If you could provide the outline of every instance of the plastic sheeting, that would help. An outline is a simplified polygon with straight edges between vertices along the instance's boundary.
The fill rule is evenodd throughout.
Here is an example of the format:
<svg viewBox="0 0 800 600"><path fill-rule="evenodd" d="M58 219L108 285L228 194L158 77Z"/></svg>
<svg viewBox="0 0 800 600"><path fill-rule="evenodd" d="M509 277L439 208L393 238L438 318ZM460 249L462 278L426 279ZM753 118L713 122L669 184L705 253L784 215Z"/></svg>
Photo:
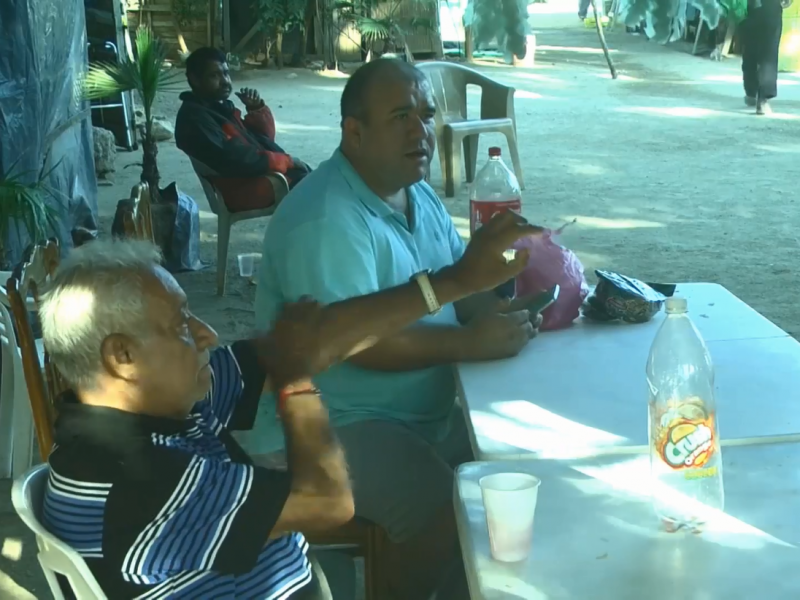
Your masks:
<svg viewBox="0 0 800 600"><path fill-rule="evenodd" d="M59 231L55 232L64 248L72 246L71 230L81 227L93 232L97 230L97 184L94 168L89 105L81 99L80 82L86 67L86 45L84 0L0 0L0 174L5 174L13 165L16 172L28 172L33 180L44 166L46 171L54 167L48 184L59 193ZM30 240L18 238L12 233L13 238L6 241L9 262L17 263Z"/></svg>

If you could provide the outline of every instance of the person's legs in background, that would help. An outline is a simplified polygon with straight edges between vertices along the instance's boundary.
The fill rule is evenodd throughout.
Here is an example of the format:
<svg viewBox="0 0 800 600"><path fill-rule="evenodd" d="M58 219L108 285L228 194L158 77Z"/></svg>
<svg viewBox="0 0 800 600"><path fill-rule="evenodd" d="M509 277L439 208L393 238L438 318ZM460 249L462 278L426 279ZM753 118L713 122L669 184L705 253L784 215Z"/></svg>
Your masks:
<svg viewBox="0 0 800 600"><path fill-rule="evenodd" d="M462 599L468 597L456 528L453 504L453 468L449 462L459 456L469 457L468 437L461 443L446 442L441 449L447 456L403 423L384 421L365 421L338 428L337 433L345 450L353 482L356 515L377 524L385 530L390 539L382 559L385 569L383 575L388 585L392 600L428 600L435 590L441 590L437 600Z"/></svg>
<svg viewBox="0 0 800 600"><path fill-rule="evenodd" d="M591 5L592 0L579 0L579 8L578 15L581 20L583 20L587 17L589 9Z"/></svg>
<svg viewBox="0 0 800 600"><path fill-rule="evenodd" d="M758 73L759 55L759 34L755 25L756 13L759 9L749 9L747 18L740 24L740 30L742 34L743 44L742 63L743 81L745 92L745 102L748 106L755 107L757 102L759 83Z"/></svg>
<svg viewBox="0 0 800 600"><path fill-rule="evenodd" d="M758 73L758 99L757 114L766 114L770 113L768 102L777 96L778 65L780 40L782 32L782 9L778 0L763 0L763 6L759 9L761 13L760 24L761 49L759 58Z"/></svg>

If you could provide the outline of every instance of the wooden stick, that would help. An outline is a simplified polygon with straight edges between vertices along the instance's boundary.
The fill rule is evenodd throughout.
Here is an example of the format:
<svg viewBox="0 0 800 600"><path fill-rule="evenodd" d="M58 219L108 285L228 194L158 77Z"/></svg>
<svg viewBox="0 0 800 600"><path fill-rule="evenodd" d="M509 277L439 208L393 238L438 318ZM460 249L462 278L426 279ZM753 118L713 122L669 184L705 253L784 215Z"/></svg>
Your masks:
<svg viewBox="0 0 800 600"><path fill-rule="evenodd" d="M609 67L612 79L617 79L618 75L614 64L611 57L605 37L601 21L601 16L598 14L597 5L598 0L592 0L592 8L595 19L595 23L601 46Z"/></svg>

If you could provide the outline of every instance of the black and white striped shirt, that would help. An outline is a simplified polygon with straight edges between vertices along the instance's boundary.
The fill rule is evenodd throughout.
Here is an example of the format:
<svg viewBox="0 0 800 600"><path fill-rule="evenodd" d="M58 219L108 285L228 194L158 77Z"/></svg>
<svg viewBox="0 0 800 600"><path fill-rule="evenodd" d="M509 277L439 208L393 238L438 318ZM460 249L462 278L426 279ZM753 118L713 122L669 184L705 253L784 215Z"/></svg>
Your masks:
<svg viewBox="0 0 800 600"><path fill-rule="evenodd" d="M140 415L103 407L82 405L73 397L64 400L56 424L56 446L50 457L50 477L45 496L43 514L45 527L81 553L109 599L233 599L284 600L309 583L311 575L305 538L299 532L266 542L289 494L291 473L255 467L229 433L228 428L245 429L252 427L264 379L251 346L245 341L215 350L210 357L214 383L207 397L196 405L186 421Z"/></svg>

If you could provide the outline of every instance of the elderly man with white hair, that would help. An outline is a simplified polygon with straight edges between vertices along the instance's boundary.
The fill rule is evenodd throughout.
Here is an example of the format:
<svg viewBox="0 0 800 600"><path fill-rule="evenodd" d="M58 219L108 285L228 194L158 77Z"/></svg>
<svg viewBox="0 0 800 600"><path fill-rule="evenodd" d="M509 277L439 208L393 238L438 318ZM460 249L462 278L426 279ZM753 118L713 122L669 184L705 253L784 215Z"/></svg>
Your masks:
<svg viewBox="0 0 800 600"><path fill-rule="evenodd" d="M95 242L74 250L62 263L43 298L40 313L44 342L55 365L73 389L60 400L43 513L45 527L80 553L109 598L261 599L320 598L319 587L306 555L308 546L302 534L337 527L353 518L353 501L344 455L329 425L327 412L309 377L381 336L394 333L442 305L508 280L526 265L527 255L507 262L502 255L518 238L538 230L510 212L480 230L459 262L436 273L421 273L405 285L323 307L308 299L286 306L270 333L219 348L216 332L192 313L182 288L162 266L159 251L148 242ZM228 431L252 427L258 400L265 386L278 392L278 414L286 436L288 471L256 467Z"/></svg>

